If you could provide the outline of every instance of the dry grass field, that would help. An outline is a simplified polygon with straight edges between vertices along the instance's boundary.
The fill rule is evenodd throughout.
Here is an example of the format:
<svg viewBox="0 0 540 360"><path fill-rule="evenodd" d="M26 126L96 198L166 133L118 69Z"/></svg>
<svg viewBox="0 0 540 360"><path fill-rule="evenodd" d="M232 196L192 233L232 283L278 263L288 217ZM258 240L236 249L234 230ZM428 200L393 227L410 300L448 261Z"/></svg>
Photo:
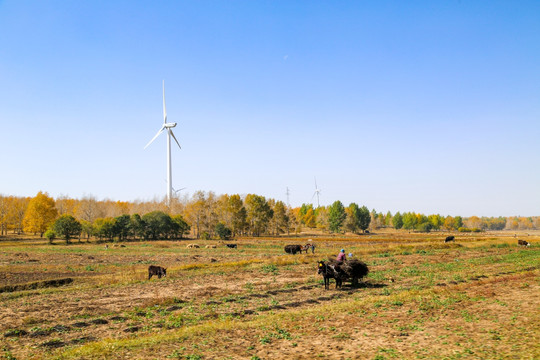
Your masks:
<svg viewBox="0 0 540 360"><path fill-rule="evenodd" d="M0 358L11 359L352 359L540 359L540 235L524 237L532 244L531 248L518 247L515 235L504 232L467 235L456 234L456 243L444 243L445 234L414 234L389 232L352 237L312 237L316 247L315 254L289 255L282 250L285 244L305 244L308 237L237 239L238 249L230 249L218 241L181 241L127 242L120 244L75 243L67 245L59 241L53 246L40 239L0 238ZM341 248L367 263L371 273L354 289L347 281L343 288L326 290L317 271L317 261L336 255ZM167 277L148 280L148 265L160 265L167 268ZM200 248L186 248L189 243L199 243ZM214 243L217 248L204 248Z"/></svg>

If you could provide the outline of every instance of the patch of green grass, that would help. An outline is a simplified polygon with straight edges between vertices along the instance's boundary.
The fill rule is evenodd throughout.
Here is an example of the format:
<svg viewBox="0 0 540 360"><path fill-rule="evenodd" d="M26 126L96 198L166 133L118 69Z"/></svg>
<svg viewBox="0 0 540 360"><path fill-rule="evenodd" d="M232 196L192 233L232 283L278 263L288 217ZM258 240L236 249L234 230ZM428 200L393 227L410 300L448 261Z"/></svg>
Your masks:
<svg viewBox="0 0 540 360"><path fill-rule="evenodd" d="M273 264L266 264L268 265L263 265L261 269L261 272L267 274L271 274L275 275L279 274L279 271L277 266Z"/></svg>

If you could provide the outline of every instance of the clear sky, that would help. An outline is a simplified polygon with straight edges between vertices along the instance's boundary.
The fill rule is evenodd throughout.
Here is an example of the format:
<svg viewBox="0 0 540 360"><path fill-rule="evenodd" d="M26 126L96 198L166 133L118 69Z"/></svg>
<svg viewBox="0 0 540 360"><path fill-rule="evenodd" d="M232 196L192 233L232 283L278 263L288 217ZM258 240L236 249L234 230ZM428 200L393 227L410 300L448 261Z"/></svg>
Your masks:
<svg viewBox="0 0 540 360"><path fill-rule="evenodd" d="M351 201L381 211L413 211L429 214L477 216L540 216L540 1L532 1L144 1L0 1L0 194L33 197L40 189L55 197L62 195L78 198L87 195L115 200L148 200L166 195L166 134L143 150L162 124L162 80L165 80L168 121L179 123L174 131L183 149L173 148L173 186L191 194L196 190L243 194L254 193L286 202L286 186L290 189L290 205L312 202L315 176L321 192L321 206L340 200L347 206Z"/></svg>

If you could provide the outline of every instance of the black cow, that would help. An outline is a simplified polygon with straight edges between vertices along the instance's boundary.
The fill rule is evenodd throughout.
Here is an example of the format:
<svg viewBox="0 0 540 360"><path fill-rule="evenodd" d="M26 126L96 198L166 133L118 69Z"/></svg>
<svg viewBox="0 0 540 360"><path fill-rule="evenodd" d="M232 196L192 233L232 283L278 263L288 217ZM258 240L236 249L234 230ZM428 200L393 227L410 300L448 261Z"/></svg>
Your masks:
<svg viewBox="0 0 540 360"><path fill-rule="evenodd" d="M448 242L455 241L455 237L453 236L447 236L444 242L446 243Z"/></svg>
<svg viewBox="0 0 540 360"><path fill-rule="evenodd" d="M518 241L518 245L523 246L530 246L530 243L524 240L519 239Z"/></svg>
<svg viewBox="0 0 540 360"><path fill-rule="evenodd" d="M148 269L149 276L148 279L150 280L153 275L157 275L159 277L157 278L165 277L166 275L166 268L159 266L150 265Z"/></svg>
<svg viewBox="0 0 540 360"><path fill-rule="evenodd" d="M228 248L232 248L237 249L237 244L225 244Z"/></svg>
<svg viewBox="0 0 540 360"><path fill-rule="evenodd" d="M292 254L294 255L298 252L302 253L303 247L300 245L286 245L284 249L286 253ZM306 251L307 253L307 250Z"/></svg>

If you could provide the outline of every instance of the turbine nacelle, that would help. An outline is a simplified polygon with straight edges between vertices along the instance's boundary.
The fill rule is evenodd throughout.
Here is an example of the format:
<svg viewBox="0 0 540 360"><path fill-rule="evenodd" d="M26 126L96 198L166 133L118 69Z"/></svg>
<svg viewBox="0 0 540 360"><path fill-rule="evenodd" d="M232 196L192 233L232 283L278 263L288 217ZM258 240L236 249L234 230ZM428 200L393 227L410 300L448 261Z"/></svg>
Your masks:
<svg viewBox="0 0 540 360"><path fill-rule="evenodd" d="M177 126L177 123L165 123L163 126L163 128L173 128Z"/></svg>

